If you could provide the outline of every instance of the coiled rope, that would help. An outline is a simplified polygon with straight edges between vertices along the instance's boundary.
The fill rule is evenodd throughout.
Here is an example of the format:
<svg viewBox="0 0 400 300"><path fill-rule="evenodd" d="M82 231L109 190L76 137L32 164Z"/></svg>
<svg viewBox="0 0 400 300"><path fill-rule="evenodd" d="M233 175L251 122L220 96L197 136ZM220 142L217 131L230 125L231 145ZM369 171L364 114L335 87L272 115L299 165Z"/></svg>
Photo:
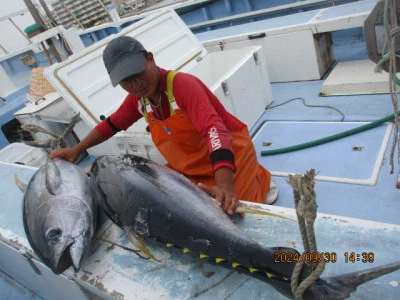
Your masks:
<svg viewBox="0 0 400 300"><path fill-rule="evenodd" d="M315 182L314 179L316 175L314 169L312 169L302 176L298 174L294 175L289 175L288 183L293 189L297 217L302 239L304 250L304 254L309 253L317 253L317 248L314 228L314 224L317 214L316 193L315 195L314 186ZM291 286L292 292L296 300L301 300L304 293L319 277L322 273L325 267L325 262L313 263L305 265L304 261L297 263L297 264L292 274L291 281ZM300 275L306 265L308 276L299 284Z"/></svg>
<svg viewBox="0 0 400 300"><path fill-rule="evenodd" d="M396 55L396 39L399 38L400 30L398 26L396 3L396 0L385 0L384 7L384 22L386 37L382 58L377 64L375 68L375 72L382 72L383 64L387 62L389 63L389 85L391 98L395 115L394 122L393 141L390 156L391 174L394 170L394 156L397 145L398 153L398 164L400 164L400 143L399 139L400 127L400 121L398 116L396 113L398 110L398 106L397 85L400 81L397 77L396 63L396 59L400 59L400 55Z"/></svg>

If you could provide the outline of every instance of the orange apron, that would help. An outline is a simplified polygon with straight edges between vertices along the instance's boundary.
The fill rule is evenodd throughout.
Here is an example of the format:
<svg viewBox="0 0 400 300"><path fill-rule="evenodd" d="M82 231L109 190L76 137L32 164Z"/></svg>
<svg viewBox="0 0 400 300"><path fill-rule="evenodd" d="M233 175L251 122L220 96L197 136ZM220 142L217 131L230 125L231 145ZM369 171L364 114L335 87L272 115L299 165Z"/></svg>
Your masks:
<svg viewBox="0 0 400 300"><path fill-rule="evenodd" d="M167 93L170 104L170 117L164 120L157 119L152 112L147 112L146 107L144 109L144 116L149 123L152 139L155 145L168 162L166 166L186 176L196 184L199 182L211 186L215 186L215 180L214 173L209 156L208 144L206 138L201 135L189 119L186 113L182 111L178 108L174 109L172 105L175 101L172 90L172 80L177 72L170 72L167 77ZM236 132L231 132L232 138L232 146L237 170L234 175L234 191L239 199L253 202L264 203L270 186L271 174L257 162L256 154L247 127L243 124L243 130ZM144 106L148 103L148 99L142 99Z"/></svg>

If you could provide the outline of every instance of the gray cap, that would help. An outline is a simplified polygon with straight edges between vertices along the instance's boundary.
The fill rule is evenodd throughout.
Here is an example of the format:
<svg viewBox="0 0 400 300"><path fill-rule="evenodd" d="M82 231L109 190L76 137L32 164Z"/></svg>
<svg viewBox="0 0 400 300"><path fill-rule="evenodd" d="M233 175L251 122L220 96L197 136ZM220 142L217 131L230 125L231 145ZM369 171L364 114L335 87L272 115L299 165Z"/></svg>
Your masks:
<svg viewBox="0 0 400 300"><path fill-rule="evenodd" d="M111 80L111 82L114 87L118 85L120 81L130 76L144 71L145 68L143 52L146 50L140 42L133 38L128 36L120 36L110 42L103 51L103 60L106 68Z"/></svg>

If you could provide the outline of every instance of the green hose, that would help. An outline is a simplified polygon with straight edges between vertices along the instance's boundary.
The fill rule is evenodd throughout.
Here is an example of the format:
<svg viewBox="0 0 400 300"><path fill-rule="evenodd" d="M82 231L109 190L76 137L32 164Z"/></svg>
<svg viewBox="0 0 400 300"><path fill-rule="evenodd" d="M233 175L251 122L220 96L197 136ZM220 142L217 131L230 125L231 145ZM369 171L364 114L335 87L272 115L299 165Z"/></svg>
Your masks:
<svg viewBox="0 0 400 300"><path fill-rule="evenodd" d="M261 156L264 156L280 154L291 152L308 148L330 142L336 140L358 133L374 128L378 126L394 119L394 114L391 115L362 126L336 134L323 138L301 144L299 144L288 147L278 149L261 151ZM398 115L400 114L399 110Z"/></svg>

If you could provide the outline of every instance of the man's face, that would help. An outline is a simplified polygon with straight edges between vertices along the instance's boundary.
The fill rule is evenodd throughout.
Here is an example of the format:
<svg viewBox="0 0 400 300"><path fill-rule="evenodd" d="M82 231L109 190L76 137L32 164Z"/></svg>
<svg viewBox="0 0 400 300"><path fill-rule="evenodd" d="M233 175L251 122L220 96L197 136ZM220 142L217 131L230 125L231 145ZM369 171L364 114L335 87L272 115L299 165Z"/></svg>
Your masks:
<svg viewBox="0 0 400 300"><path fill-rule="evenodd" d="M148 58L146 59L143 57L145 64L145 68L143 72L136 74L130 76L124 79L119 83L122 88L129 93L139 97L149 98L153 98L159 94L159 74L152 53L148 53Z"/></svg>

